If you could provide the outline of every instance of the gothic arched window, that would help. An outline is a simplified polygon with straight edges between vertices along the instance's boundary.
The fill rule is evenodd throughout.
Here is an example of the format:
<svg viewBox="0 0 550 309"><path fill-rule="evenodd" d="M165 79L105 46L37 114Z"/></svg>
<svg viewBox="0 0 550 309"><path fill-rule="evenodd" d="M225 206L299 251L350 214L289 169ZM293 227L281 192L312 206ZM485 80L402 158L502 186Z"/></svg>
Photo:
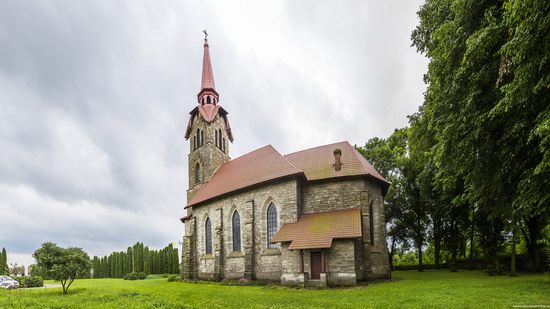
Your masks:
<svg viewBox="0 0 550 309"><path fill-rule="evenodd" d="M225 154L225 147L226 143L225 138L223 138L222 146L222 150Z"/></svg>
<svg viewBox="0 0 550 309"><path fill-rule="evenodd" d="M220 147L218 145L218 132L216 129L215 134L215 143L216 147Z"/></svg>
<svg viewBox="0 0 550 309"><path fill-rule="evenodd" d="M193 138L193 145L195 151L197 148L197 138L195 135Z"/></svg>
<svg viewBox="0 0 550 309"><path fill-rule="evenodd" d="M373 206L373 202L372 200L369 206L369 224L370 240L370 244L373 245L374 245L374 217Z"/></svg>
<svg viewBox="0 0 550 309"><path fill-rule="evenodd" d="M211 104L211 100L210 96L207 96L207 104Z"/></svg>
<svg viewBox="0 0 550 309"><path fill-rule="evenodd" d="M241 251L241 237L240 220L240 216L237 210L235 210L232 217L232 238L233 242L232 247L233 247L233 251Z"/></svg>
<svg viewBox="0 0 550 309"><path fill-rule="evenodd" d="M201 139L201 147L204 143L204 132L202 129L200 135L201 133L200 141Z"/></svg>
<svg viewBox="0 0 550 309"><path fill-rule="evenodd" d="M195 183L200 183L201 181L201 175L200 166L198 162L195 167Z"/></svg>
<svg viewBox="0 0 550 309"><path fill-rule="evenodd" d="M270 248L278 248L277 244L271 243L272 240L274 236L277 231L278 226L277 219L277 211L276 206L272 203L269 204L267 211L267 247Z"/></svg>
<svg viewBox="0 0 550 309"><path fill-rule="evenodd" d="M208 253L212 253L212 235L211 222L209 218L207 218L205 225L205 251L208 255Z"/></svg>
<svg viewBox="0 0 550 309"><path fill-rule="evenodd" d="M201 147L200 146L200 129L197 129L196 133L197 139L197 148Z"/></svg>

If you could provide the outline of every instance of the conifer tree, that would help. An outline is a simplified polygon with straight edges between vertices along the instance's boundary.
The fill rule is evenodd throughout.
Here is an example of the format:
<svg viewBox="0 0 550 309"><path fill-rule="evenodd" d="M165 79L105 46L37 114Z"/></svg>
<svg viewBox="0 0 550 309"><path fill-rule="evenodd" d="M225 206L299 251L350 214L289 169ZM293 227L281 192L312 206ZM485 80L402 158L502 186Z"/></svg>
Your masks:
<svg viewBox="0 0 550 309"><path fill-rule="evenodd" d="M2 248L2 251L0 257L0 275L9 275L9 268L7 262L7 253L5 248Z"/></svg>

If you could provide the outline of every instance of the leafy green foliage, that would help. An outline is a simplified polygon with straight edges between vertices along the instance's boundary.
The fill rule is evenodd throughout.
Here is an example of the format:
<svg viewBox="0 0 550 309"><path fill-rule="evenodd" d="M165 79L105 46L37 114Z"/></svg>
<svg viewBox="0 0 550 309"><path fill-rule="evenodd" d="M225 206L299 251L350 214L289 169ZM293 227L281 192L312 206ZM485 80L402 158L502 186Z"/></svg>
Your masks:
<svg viewBox="0 0 550 309"><path fill-rule="evenodd" d="M179 273L179 258L178 249L171 244L160 250L151 250L142 243L139 242L131 247L128 247L126 252L122 251L118 252L114 252L107 256L101 257L94 256L92 263L93 265L93 278L123 278L133 272L142 272L146 274Z"/></svg>
<svg viewBox="0 0 550 309"><path fill-rule="evenodd" d="M146 274L142 272L133 272L129 274L123 277L125 278L122 279L127 280L143 280L147 278L147 274Z"/></svg>
<svg viewBox="0 0 550 309"><path fill-rule="evenodd" d="M55 243L48 242L43 244L41 248L37 249L33 254L33 256L36 260L39 267L43 267L47 272L49 277L62 283L63 291L66 294L70 286L76 278L86 277L89 276L91 266L90 259L87 253L80 248L71 247L67 248L58 247Z"/></svg>
<svg viewBox="0 0 550 309"><path fill-rule="evenodd" d="M9 275L9 267L7 263L7 253L5 248L2 248L2 250L0 254L0 275Z"/></svg>
<svg viewBox="0 0 550 309"><path fill-rule="evenodd" d="M419 270L422 270L422 248L425 244L426 232L426 226L428 222L427 209L427 204L421 197L421 190L417 181L421 168L411 156L408 141L410 129L404 128L395 130L391 136L386 139L376 138L370 139L365 146L356 148L391 184L385 199L385 217L388 224L388 236L390 240L390 263L393 263L393 256L398 247L405 249L409 247L408 239L412 239L419 255Z"/></svg>
<svg viewBox="0 0 550 309"><path fill-rule="evenodd" d="M175 275L169 275L167 279L168 282L172 282L176 281L177 276Z"/></svg>
<svg viewBox="0 0 550 309"><path fill-rule="evenodd" d="M495 0L473 1L427 0L418 13L421 22L412 33L413 45L430 59L426 81L428 85L424 103L417 114L411 117L411 129L417 138L411 138L411 149L415 148L427 156L431 172L425 183L434 187L450 217L469 218L478 228L478 235L487 255L495 262L494 268L499 269L497 256L510 232L521 230L537 269L542 271L542 230L548 223L550 206L550 2L538 0L529 1ZM457 225L465 227L467 220L458 219ZM424 164L424 177L427 170Z"/></svg>
<svg viewBox="0 0 550 309"><path fill-rule="evenodd" d="M20 288L41 287L43 286L43 278L39 276L23 276L19 277L14 277L14 279L18 281L20 285Z"/></svg>

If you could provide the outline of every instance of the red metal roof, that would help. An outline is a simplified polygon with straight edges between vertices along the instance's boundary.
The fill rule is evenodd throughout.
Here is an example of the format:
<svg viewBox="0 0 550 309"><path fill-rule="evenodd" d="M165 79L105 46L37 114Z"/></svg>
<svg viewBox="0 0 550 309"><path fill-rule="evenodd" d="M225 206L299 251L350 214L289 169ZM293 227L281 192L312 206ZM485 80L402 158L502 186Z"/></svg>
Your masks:
<svg viewBox="0 0 550 309"><path fill-rule="evenodd" d="M373 166L347 141L335 143L321 146L304 150L286 155L285 156L293 165L302 170L303 170L308 181L316 180L339 177L366 175L373 177L383 183L386 191L390 183L375 170ZM340 171L336 171L334 167L335 160L334 153L336 149L341 149L341 159L342 167Z"/></svg>
<svg viewBox="0 0 550 309"><path fill-rule="evenodd" d="M303 174L308 181L351 176L370 176L381 182L384 195L387 190L389 184L356 149L346 141L337 143L321 146L297 152L283 156L270 145L263 147L224 164L216 171L210 181L202 185L192 200L188 202L186 208L230 192L275 179L290 175ZM342 167L340 171L335 171L334 164L335 160L334 149L340 149Z"/></svg>
<svg viewBox="0 0 550 309"><path fill-rule="evenodd" d="M218 105L207 104L202 106L201 105L197 106L190 112L190 116L186 130L185 139L189 139L192 133L192 124L195 117L200 114L203 119L208 122L213 121L216 117L216 115L220 115L223 119L225 123L226 131L229 140L233 143L234 139L230 125L227 116L228 114L222 106Z"/></svg>
<svg viewBox="0 0 550 309"><path fill-rule="evenodd" d="M360 209L346 209L334 211L304 214L297 222L283 225L275 235L272 241L273 243L282 242L291 242L288 249L307 249L330 248L332 244L333 239L358 238L362 236L361 223L361 213Z"/></svg>
<svg viewBox="0 0 550 309"><path fill-rule="evenodd" d="M209 182L203 184L197 193L188 204L186 208L227 193L268 181L282 178L287 176L303 174L303 172L295 167L270 145L268 145L232 160L220 166L211 178Z"/></svg>
<svg viewBox="0 0 550 309"><path fill-rule="evenodd" d="M209 47L207 39L206 38L204 43L203 66L202 73L201 86L201 90L204 89L215 89L215 85L214 80L212 68L209 52Z"/></svg>
<svg viewBox="0 0 550 309"><path fill-rule="evenodd" d="M200 105L198 106L198 110L202 117L208 122L212 122L215 118L218 113L219 107L221 106L217 105L210 104L206 104L204 105Z"/></svg>

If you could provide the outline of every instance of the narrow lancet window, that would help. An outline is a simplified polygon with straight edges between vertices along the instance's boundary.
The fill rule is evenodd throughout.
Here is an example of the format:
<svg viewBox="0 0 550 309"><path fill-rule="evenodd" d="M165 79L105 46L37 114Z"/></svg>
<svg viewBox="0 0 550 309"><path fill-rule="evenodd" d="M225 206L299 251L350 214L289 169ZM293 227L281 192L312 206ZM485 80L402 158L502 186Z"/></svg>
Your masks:
<svg viewBox="0 0 550 309"><path fill-rule="evenodd" d="M237 210L233 213L232 222L232 229L233 251L241 251L241 237L240 220L240 216Z"/></svg>
<svg viewBox="0 0 550 309"><path fill-rule="evenodd" d="M198 162L195 167L195 183L200 183L201 181L201 175L200 166Z"/></svg>
<svg viewBox="0 0 550 309"><path fill-rule="evenodd" d="M212 237L211 226L211 222L209 218L207 218L205 225L205 251L207 254L212 253Z"/></svg>
<svg viewBox="0 0 550 309"><path fill-rule="evenodd" d="M275 244L271 242L274 236L277 231L278 226L277 219L277 211L276 206L272 203L268 206L267 215L267 247L270 248L278 248L277 244Z"/></svg>
<svg viewBox="0 0 550 309"><path fill-rule="evenodd" d="M369 206L369 225L370 243L372 245L374 245L374 215L373 206L373 202L372 200Z"/></svg>

